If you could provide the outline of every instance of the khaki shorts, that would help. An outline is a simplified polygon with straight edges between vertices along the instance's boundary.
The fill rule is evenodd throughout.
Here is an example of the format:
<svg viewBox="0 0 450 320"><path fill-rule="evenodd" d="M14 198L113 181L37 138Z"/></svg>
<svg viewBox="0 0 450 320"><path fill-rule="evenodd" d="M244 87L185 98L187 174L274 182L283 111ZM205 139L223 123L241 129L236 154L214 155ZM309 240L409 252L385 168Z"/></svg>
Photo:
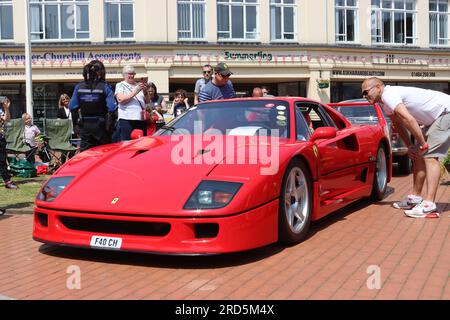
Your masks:
<svg viewBox="0 0 450 320"><path fill-rule="evenodd" d="M450 112L447 112L435 120L432 125L423 128L422 130L429 147L428 151L424 154L424 158L444 158L447 154L450 147Z"/></svg>

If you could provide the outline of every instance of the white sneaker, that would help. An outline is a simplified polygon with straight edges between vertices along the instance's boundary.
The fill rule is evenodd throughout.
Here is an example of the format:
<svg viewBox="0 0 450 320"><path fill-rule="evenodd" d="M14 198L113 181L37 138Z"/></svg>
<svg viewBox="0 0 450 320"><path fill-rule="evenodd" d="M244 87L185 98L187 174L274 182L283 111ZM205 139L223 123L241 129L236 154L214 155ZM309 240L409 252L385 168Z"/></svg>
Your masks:
<svg viewBox="0 0 450 320"><path fill-rule="evenodd" d="M404 211L406 216L414 218L439 218L439 213L435 204L435 203L428 201L422 201L420 204L416 205L413 209Z"/></svg>
<svg viewBox="0 0 450 320"><path fill-rule="evenodd" d="M407 210L411 209L415 206L421 203L423 199L421 198L423 197L412 195L408 195L403 199L397 202L393 203L393 207L397 209L407 209Z"/></svg>

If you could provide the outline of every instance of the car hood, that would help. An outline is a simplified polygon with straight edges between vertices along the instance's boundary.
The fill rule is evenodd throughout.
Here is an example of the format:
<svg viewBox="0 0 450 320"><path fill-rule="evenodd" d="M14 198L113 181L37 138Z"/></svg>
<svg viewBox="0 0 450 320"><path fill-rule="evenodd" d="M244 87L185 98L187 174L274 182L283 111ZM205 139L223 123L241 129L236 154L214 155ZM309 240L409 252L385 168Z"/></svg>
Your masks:
<svg viewBox="0 0 450 320"><path fill-rule="evenodd" d="M207 179L213 180L236 181L246 184L253 176L258 174L258 170L240 170L240 174L227 175L227 170L219 170L219 176L213 173L215 167L226 166L223 160L227 158L227 154L215 154L212 150L210 141L200 141L190 138L193 136L177 136L178 141L173 141L167 136L161 137L145 137L138 140L98 147L84 152L73 158L54 175L75 177L53 203L44 203L37 200L37 205L63 210L87 212L99 212L125 214L158 214L162 215L179 214L187 200L202 180ZM233 150L240 149L237 145ZM217 142L216 147L221 144Z"/></svg>

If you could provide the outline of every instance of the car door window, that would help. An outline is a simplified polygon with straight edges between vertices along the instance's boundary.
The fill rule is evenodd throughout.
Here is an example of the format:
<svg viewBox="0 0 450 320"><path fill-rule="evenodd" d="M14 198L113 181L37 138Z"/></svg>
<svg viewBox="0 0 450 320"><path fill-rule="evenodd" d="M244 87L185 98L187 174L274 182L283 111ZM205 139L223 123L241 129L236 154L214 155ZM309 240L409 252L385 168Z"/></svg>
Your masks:
<svg viewBox="0 0 450 320"><path fill-rule="evenodd" d="M320 127L333 127L338 128L334 122L320 104L309 102L300 102L296 104L296 109L301 112L303 116L308 123L310 127L314 130Z"/></svg>
<svg viewBox="0 0 450 320"><path fill-rule="evenodd" d="M310 136L311 136L313 131L312 126L310 126L310 119L301 112L299 108L295 108L296 133L296 139L301 141L305 141L309 140Z"/></svg>

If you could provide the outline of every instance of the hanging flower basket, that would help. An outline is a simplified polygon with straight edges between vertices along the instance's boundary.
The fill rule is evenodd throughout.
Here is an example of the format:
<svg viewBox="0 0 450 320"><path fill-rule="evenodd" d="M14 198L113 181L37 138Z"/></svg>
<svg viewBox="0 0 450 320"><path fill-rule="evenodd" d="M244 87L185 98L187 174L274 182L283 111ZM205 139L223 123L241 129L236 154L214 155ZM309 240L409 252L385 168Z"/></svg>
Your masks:
<svg viewBox="0 0 450 320"><path fill-rule="evenodd" d="M317 80L317 84L319 89L324 89L329 88L330 84L330 81L325 79L319 79L321 80Z"/></svg>

